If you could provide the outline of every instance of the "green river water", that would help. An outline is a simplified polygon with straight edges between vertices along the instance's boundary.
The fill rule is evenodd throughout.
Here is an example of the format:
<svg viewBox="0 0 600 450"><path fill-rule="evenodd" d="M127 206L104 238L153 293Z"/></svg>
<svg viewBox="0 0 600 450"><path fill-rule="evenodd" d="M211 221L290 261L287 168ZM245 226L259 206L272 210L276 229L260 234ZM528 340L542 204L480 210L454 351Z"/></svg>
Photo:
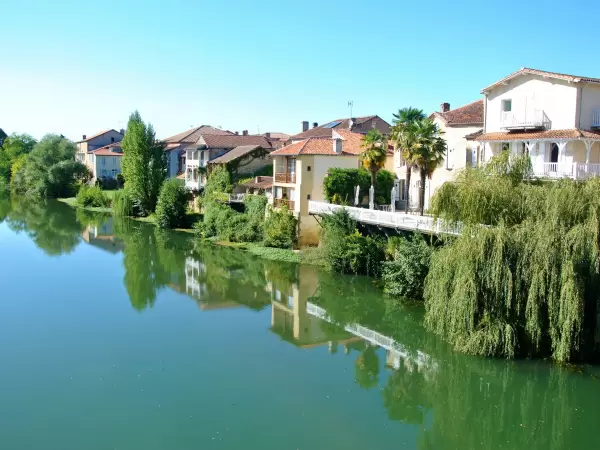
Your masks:
<svg viewBox="0 0 600 450"><path fill-rule="evenodd" d="M369 279L332 275L316 268L262 260L238 250L198 245L191 235L163 232L148 224L99 216L54 202L44 205L0 199L0 449L143 449L303 449L600 449L595 431L600 421L600 369L592 366L560 368L545 361L503 361L465 356L455 352L422 327L423 308L387 300Z"/></svg>

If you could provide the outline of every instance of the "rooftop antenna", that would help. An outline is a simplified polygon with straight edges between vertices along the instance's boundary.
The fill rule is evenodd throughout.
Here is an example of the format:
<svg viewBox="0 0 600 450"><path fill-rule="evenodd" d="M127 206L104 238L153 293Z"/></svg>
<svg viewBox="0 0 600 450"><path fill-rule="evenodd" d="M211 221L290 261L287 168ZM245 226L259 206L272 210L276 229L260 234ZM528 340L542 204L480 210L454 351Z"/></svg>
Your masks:
<svg viewBox="0 0 600 450"><path fill-rule="evenodd" d="M348 100L348 105L350 112L350 118L354 117L352 116L353 106L353 102L351 99L349 102Z"/></svg>

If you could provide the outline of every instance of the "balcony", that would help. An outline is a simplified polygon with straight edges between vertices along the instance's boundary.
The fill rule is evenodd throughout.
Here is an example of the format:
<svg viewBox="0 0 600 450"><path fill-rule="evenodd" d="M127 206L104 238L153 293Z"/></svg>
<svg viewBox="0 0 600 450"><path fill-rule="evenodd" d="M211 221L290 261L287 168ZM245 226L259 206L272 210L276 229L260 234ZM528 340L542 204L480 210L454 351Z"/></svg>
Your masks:
<svg viewBox="0 0 600 450"><path fill-rule="evenodd" d="M584 163L572 163L568 164L547 162L542 164L534 165L533 170L535 176L545 178L571 178L577 180L582 180L594 177L600 176L600 164Z"/></svg>
<svg viewBox="0 0 600 450"><path fill-rule="evenodd" d="M200 151L194 150L187 150L186 153L185 164L189 166L204 167L207 165L207 160L202 157L201 159L199 156Z"/></svg>
<svg viewBox="0 0 600 450"><path fill-rule="evenodd" d="M518 112L506 111L502 113L500 128L507 130L543 130L551 128L551 122L543 110L524 110L526 111Z"/></svg>
<svg viewBox="0 0 600 450"><path fill-rule="evenodd" d="M592 122L591 127L594 128L600 128L600 109L597 109L592 112Z"/></svg>
<svg viewBox="0 0 600 450"><path fill-rule="evenodd" d="M284 199L280 198L276 198L275 200L274 198L274 205L276 208L279 207L287 206L288 210L290 211L294 211L295 209L295 202L292 200Z"/></svg>
<svg viewBox="0 0 600 450"><path fill-rule="evenodd" d="M282 183L295 184L296 180L295 173L276 173L275 176L275 182L278 183Z"/></svg>

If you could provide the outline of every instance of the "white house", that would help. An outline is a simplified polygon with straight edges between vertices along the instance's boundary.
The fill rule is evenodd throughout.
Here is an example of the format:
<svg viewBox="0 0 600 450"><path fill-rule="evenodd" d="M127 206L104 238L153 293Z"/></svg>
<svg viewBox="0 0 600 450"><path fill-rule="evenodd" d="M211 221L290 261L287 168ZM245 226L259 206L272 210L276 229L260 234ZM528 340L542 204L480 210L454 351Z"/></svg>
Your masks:
<svg viewBox="0 0 600 450"><path fill-rule="evenodd" d="M481 148L481 158L485 161L503 149L508 149L515 154L521 153L530 155L535 175L542 177L567 177L578 179L600 175L600 79L588 77L563 74L524 68L483 89L484 99L485 120L483 132L469 138Z"/></svg>

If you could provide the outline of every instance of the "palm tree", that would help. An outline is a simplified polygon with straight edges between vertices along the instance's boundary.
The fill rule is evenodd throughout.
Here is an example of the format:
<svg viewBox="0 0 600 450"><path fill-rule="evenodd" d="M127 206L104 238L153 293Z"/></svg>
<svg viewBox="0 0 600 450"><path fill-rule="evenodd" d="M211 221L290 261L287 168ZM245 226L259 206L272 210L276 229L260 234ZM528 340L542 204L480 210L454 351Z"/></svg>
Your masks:
<svg viewBox="0 0 600 450"><path fill-rule="evenodd" d="M425 185L426 179L430 179L436 169L442 164L447 147L445 141L442 137L443 132L439 128L432 120L425 118L414 123L411 127L411 133L415 138L415 144L413 148L415 152L414 159L414 163L420 174L420 182L419 199L420 215L424 214L425 190Z"/></svg>
<svg viewBox="0 0 600 450"><path fill-rule="evenodd" d="M397 114L393 114L392 140L394 143L394 151L399 151L406 165L405 186L405 211L408 212L410 198L409 197L412 171L416 168L415 161L417 145L413 127L411 125L418 121L425 119L426 117L423 111L417 108L412 107L408 107L399 110Z"/></svg>
<svg viewBox="0 0 600 450"><path fill-rule="evenodd" d="M364 168L370 171L371 175L371 185L375 188L377 172L384 167L387 157L387 140L383 134L377 129L371 129L364 138L360 148L363 148L360 158Z"/></svg>

